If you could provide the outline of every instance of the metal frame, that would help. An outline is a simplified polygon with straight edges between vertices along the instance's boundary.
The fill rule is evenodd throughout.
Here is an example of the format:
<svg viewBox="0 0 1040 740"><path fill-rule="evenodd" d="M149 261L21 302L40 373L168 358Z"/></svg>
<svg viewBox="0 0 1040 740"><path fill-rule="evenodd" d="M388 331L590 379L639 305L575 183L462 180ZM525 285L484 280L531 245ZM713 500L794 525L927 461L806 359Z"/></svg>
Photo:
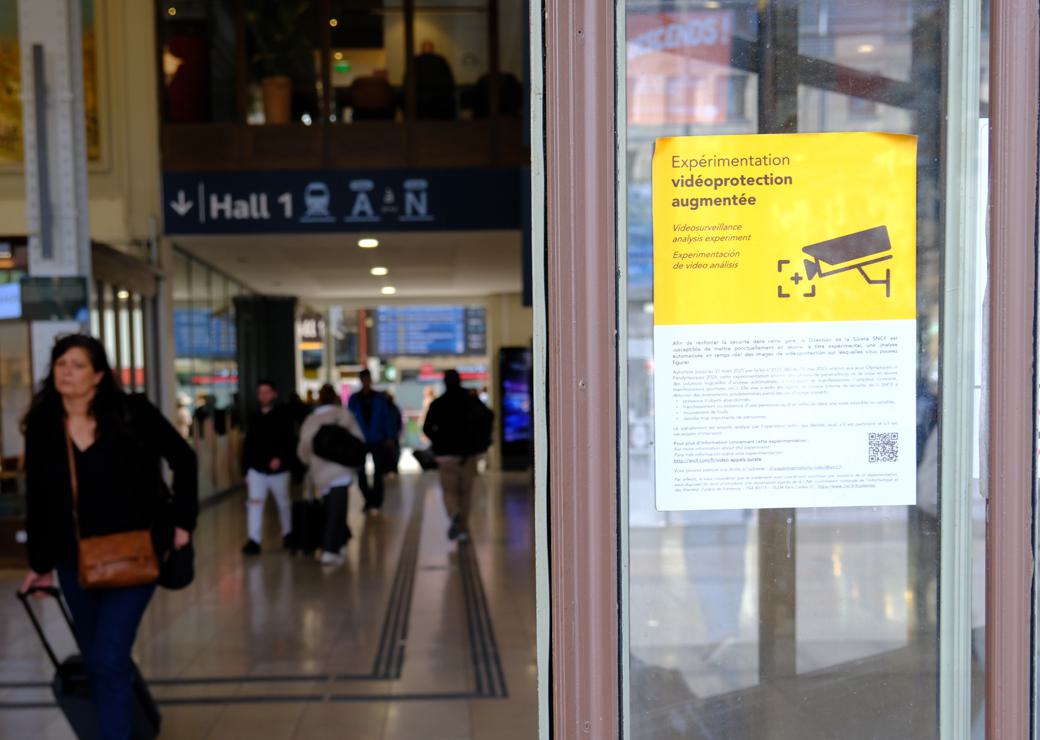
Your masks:
<svg viewBox="0 0 1040 740"><path fill-rule="evenodd" d="M617 453L616 219L614 6L599 0L548 0L545 4L545 73L548 341L548 460L550 512L552 723L554 737L610 740L620 733Z"/></svg>
<svg viewBox="0 0 1040 740"><path fill-rule="evenodd" d="M953 0L947 14L948 36L945 102L946 117L944 190L945 258L942 301L941 412L940 498L939 635L939 736L947 740L968 740L971 736L972 655L971 642L973 448L977 445L974 422L975 323L983 319L975 314L977 211L975 201L978 170L979 53L982 4L977 0Z"/></svg>
<svg viewBox="0 0 1040 740"><path fill-rule="evenodd" d="M1033 637L1032 618L1034 485L1035 481L1036 351L1035 338L1038 162L1037 157L1040 4L1035 0L991 0L990 99L991 108L990 175L990 336L988 366L989 399L989 505L987 523L986 633L986 737L995 740L1025 739L1031 737Z"/></svg>

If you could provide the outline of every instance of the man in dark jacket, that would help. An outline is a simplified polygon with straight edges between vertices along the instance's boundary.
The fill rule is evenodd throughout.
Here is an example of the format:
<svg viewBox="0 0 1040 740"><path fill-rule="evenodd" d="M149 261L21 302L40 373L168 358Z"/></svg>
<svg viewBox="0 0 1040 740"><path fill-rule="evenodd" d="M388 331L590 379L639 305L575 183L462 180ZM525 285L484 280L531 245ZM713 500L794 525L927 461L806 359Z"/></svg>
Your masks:
<svg viewBox="0 0 1040 740"><path fill-rule="evenodd" d="M399 423L385 394L373 388L370 370L365 369L360 372L361 390L352 394L348 401L348 407L361 427L366 445L366 458L371 453L375 472L370 485L364 464L358 470L358 483L365 501L364 512L379 511L383 505L384 495L384 477L390 469L399 430Z"/></svg>
<svg viewBox="0 0 1040 740"><path fill-rule="evenodd" d="M493 414L477 397L462 388L459 373L454 370L447 370L444 377L446 392L432 402L424 422L423 432L432 442L433 450L437 460L445 507L451 520L448 535L449 539L465 542L469 539L468 519L472 486L476 477L478 457L490 446Z"/></svg>
<svg viewBox="0 0 1040 740"><path fill-rule="evenodd" d="M268 492L273 494L277 503L284 545L288 542L291 529L290 472L296 448L294 422L287 408L276 404L278 394L271 380L262 379L257 383L257 398L260 408L249 420L243 445L243 472L246 478L248 494L247 505L248 540L241 550L248 555L258 554L261 550L263 511Z"/></svg>

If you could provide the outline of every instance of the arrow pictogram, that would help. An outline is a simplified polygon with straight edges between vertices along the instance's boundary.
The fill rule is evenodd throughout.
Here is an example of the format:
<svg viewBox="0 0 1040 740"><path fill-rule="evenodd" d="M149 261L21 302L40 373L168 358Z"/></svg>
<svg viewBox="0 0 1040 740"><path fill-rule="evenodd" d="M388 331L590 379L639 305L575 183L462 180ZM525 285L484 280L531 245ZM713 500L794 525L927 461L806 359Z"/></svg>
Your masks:
<svg viewBox="0 0 1040 740"><path fill-rule="evenodd" d="M186 199L184 190L178 190L178 199L170 202L170 206L178 215L183 217L190 211L193 206L193 201Z"/></svg>

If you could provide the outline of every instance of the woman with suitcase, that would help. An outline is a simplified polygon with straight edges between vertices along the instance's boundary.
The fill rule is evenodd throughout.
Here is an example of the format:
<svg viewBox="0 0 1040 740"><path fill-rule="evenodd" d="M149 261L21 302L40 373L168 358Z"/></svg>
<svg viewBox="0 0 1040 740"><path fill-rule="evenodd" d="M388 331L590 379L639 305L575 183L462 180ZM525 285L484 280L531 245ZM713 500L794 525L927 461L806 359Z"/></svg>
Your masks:
<svg viewBox="0 0 1040 740"><path fill-rule="evenodd" d="M60 338L52 349L50 370L24 419L26 482L26 527L30 569L21 591L53 587L55 570L72 615L86 666L100 739L125 740L131 737L135 700L131 651L140 621L156 587L161 559L153 548L153 538L166 530L172 542L165 556L188 545L198 514L196 455L172 425L144 397L120 392L100 341L78 333ZM172 497L162 481L161 458L166 460L173 472Z"/></svg>

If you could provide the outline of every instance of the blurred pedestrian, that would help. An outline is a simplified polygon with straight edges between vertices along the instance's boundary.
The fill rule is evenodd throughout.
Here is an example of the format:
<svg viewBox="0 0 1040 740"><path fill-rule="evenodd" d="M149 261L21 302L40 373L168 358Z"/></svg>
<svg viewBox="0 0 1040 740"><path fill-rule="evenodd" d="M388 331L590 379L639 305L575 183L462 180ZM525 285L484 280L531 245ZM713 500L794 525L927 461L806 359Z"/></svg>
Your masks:
<svg viewBox="0 0 1040 740"><path fill-rule="evenodd" d="M437 461L445 508L451 521L448 533L449 539L465 542L469 539L469 518L472 488L477 472L477 461L490 445L494 414L474 395L462 387L460 376L456 370L447 370L444 377L446 392L432 402L423 424L423 432L431 441Z"/></svg>
<svg viewBox="0 0 1040 740"><path fill-rule="evenodd" d="M246 478L248 495L247 504L247 523L248 539L242 549L243 554L253 555L261 553L262 530L264 506L269 492L274 496L278 510L284 547L289 544L291 528L290 469L295 457L295 428L293 418L286 407L277 403L278 394L272 380L262 378L257 384L256 394L259 407L247 423L243 448L243 472Z"/></svg>
<svg viewBox="0 0 1040 740"><path fill-rule="evenodd" d="M390 466L394 442L397 436L397 429L390 404L385 395L372 387L371 371L365 369L358 375L363 387L349 398L348 407L361 427L366 445L366 456L371 455L373 462L374 471L371 483L369 482L364 463L358 470L358 483L365 501L364 512L377 512L382 509L384 498L384 477Z"/></svg>
<svg viewBox="0 0 1040 740"><path fill-rule="evenodd" d="M353 469L314 454L314 437L325 424L343 427L363 443L363 433L353 414L342 405L339 395L331 385L327 384L320 389L317 400L318 405L303 423L297 448L297 456L308 467L311 479L323 498L325 510L325 532L322 545L321 564L326 565L338 565L344 562L346 545L350 536L347 520L349 488L353 480Z"/></svg>

